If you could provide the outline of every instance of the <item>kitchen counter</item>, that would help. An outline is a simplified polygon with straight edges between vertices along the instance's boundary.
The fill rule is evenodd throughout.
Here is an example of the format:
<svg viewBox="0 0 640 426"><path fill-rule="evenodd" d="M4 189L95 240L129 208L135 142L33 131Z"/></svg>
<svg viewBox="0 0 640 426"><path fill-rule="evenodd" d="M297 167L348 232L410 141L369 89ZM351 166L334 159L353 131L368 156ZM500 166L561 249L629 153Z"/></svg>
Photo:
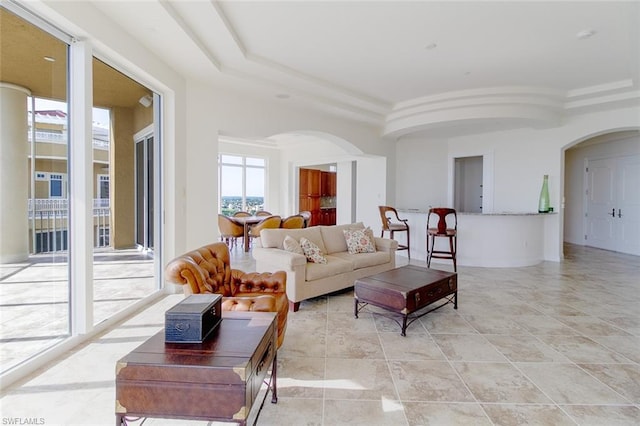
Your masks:
<svg viewBox="0 0 640 426"><path fill-rule="evenodd" d="M470 215L477 216L522 216L541 215L545 215L554 214L555 212L544 213L532 212L502 212L486 213L464 212L458 212L457 215L460 216ZM428 212L428 210L416 209L407 208L407 209L400 208L396 210L399 212L414 213L421 213L426 215Z"/></svg>
<svg viewBox="0 0 640 426"><path fill-rule="evenodd" d="M496 267L519 267L535 265L545 260L559 261L559 250L553 243L554 228L559 220L557 212L548 213L526 212L498 212L496 213L458 213L458 245L457 262L459 266ZM411 260L426 260L426 225L428 210L405 208L398 208L399 216L408 220L411 234ZM436 238L436 248L444 248L444 244L448 244L448 239ZM433 259L433 263L451 264L450 260ZM402 244L404 240L402 234L397 234L396 238ZM405 255L405 252L398 252L398 255Z"/></svg>

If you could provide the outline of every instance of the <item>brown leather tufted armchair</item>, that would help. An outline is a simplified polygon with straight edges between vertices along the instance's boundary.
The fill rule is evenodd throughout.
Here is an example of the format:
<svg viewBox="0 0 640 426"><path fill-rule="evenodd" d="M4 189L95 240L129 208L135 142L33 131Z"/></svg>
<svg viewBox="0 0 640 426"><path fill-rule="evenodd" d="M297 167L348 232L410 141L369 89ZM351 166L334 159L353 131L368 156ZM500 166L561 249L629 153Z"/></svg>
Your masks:
<svg viewBox="0 0 640 426"><path fill-rule="evenodd" d="M230 267L230 259L228 246L221 242L207 245L182 255L169 262L165 269L165 279L171 283L183 285L184 294L217 293L223 295L222 306L223 311L248 311L277 312L278 318L278 347L282 345L287 324L287 318L289 306L286 294L286 274L283 270L271 273L244 272Z"/></svg>

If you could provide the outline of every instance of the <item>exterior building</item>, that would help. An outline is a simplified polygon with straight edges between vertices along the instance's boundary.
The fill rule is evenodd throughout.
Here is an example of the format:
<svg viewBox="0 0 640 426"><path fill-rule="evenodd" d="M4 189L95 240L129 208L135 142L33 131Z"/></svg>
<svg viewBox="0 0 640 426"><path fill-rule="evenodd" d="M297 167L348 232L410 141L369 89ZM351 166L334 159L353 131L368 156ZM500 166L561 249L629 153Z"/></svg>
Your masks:
<svg viewBox="0 0 640 426"><path fill-rule="evenodd" d="M64 251L68 249L68 163L67 159L68 147L68 117L65 112L58 110L36 110L34 115L29 111L28 143L31 144L35 134L35 143L29 151L27 168L32 182L29 188L29 253L38 253ZM94 247L108 247L110 243L109 164L109 132L107 126L94 123L92 132L93 136L94 192L93 199L94 229Z"/></svg>

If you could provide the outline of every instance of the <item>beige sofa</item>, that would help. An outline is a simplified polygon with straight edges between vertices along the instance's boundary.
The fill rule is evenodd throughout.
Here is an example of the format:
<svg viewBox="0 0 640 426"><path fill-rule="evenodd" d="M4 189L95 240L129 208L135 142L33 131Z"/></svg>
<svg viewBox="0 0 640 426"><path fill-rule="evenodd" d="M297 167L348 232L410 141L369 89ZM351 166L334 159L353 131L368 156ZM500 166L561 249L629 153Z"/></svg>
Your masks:
<svg viewBox="0 0 640 426"><path fill-rule="evenodd" d="M375 237L376 253L349 254L343 229L365 229L362 223L353 224L328 226L317 226L301 229L265 229L261 231L260 238L252 250L253 256L256 261L256 269L260 272L286 271L287 277L287 285L286 290L290 305L290 310L294 312L298 310L301 301L326 294L353 286L356 279L395 268L395 252L398 245L396 240ZM298 241L303 236L319 247L328 261L325 265L308 262L305 256L284 250L283 242L287 234Z"/></svg>

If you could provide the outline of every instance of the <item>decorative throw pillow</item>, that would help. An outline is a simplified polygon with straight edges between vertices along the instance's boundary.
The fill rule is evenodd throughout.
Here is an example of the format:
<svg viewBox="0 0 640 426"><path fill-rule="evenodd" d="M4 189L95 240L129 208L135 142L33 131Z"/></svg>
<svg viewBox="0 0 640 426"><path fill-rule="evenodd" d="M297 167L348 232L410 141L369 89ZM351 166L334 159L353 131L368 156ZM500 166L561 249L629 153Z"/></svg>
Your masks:
<svg viewBox="0 0 640 426"><path fill-rule="evenodd" d="M286 251L299 254L304 256L304 252L301 246L297 240L292 237L288 235L284 239L283 243L283 247Z"/></svg>
<svg viewBox="0 0 640 426"><path fill-rule="evenodd" d="M374 248L374 252L375 250L375 240L374 235L372 229L368 226L364 229L365 235L367 235L368 236Z"/></svg>
<svg viewBox="0 0 640 426"><path fill-rule="evenodd" d="M313 263L326 264L327 260L323 255L319 247L315 244L303 236L300 240L300 245L308 261Z"/></svg>
<svg viewBox="0 0 640 426"><path fill-rule="evenodd" d="M350 254L365 253L372 253L376 251L375 246L372 239L368 234L367 229L360 229L356 230L350 229L352 230L345 230L343 231L347 245L348 251ZM370 234L372 237L372 230Z"/></svg>

